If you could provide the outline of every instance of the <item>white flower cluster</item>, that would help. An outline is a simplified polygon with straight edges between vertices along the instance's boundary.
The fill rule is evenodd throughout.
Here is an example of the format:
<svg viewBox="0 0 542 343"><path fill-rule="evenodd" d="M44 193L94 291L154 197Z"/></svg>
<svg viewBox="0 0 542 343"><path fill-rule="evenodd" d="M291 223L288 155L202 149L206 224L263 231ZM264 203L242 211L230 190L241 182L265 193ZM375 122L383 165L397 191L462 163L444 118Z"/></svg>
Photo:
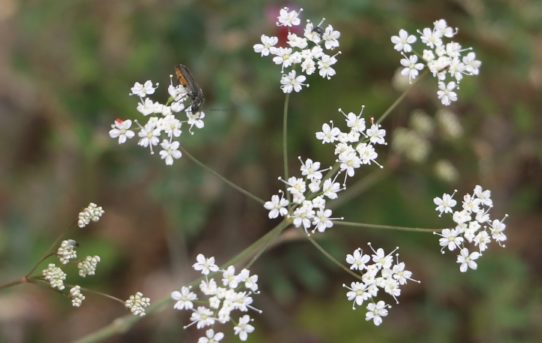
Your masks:
<svg viewBox="0 0 542 343"><path fill-rule="evenodd" d="M161 158L165 161L166 165L171 165L182 156L178 139L182 135L181 126L186 123L189 127L188 131L192 134L193 127L200 129L204 127L205 112L198 110L193 114L191 100L188 90L181 85L173 85L173 81L170 81L168 92L170 97L166 104L151 100L148 96L154 94L158 84L154 85L151 81L147 81L143 84L136 82L132 88L130 95L134 95L139 97L139 102L136 110L149 120L143 125L136 121L139 140L138 145L149 149L151 154L154 154L154 147L158 146L162 149L159 152ZM132 120L128 119L116 119L109 132L111 138L118 138L119 144L123 144L129 139L134 137L135 133L132 129ZM184 111L186 119L182 120L178 119L177 116Z"/></svg>
<svg viewBox="0 0 542 343"><path fill-rule="evenodd" d="M368 244L374 254L364 254L361 248L356 249L352 254L347 254L346 261L350 266L351 270L360 272L359 281L353 281L350 285L342 284L348 290L346 295L349 301L353 301L353 310L358 306L362 306L364 302L368 301L366 316L367 321L372 321L377 326L382 323L382 318L388 315L388 309L392 306L381 300L376 299L381 290L393 297L397 304L401 291L400 286L404 285L409 281L420 282L411 278L412 272L405 270L405 266L404 262L399 262L398 258L399 254L396 254L395 264L392 255L398 248L386 255L384 250L380 248L375 251L370 243Z"/></svg>
<svg viewBox="0 0 542 343"><path fill-rule="evenodd" d="M236 311L244 313L250 309L259 313L263 312L253 307L253 294L258 294L258 275L250 275L249 270L243 269L237 274L234 265L222 270L215 264L214 257L207 258L203 255L199 254L193 266L194 270L198 271L205 277L198 286L201 293L200 297L189 287L183 287L178 291L172 291L171 298L175 301L174 309L192 311L191 321L185 328L195 325L199 329L210 327L216 323L225 324L231 321L236 324L233 329L235 334L244 342L255 327L251 326L252 318L247 314L240 316L236 322L231 315ZM206 337L200 338L199 342L212 342L213 337L217 341L222 339L224 335L220 332L216 333L211 329L206 332ZM220 272L222 279L218 281L209 275ZM206 306L200 305L195 308L194 303L201 304L209 304Z"/></svg>
<svg viewBox="0 0 542 343"><path fill-rule="evenodd" d="M99 221L99 220L104 213L104 211L102 207L98 206L94 203L90 203L88 206L79 213L78 224L79 227L82 228L86 227L91 221L95 222Z"/></svg>
<svg viewBox="0 0 542 343"><path fill-rule="evenodd" d="M77 253L75 248L77 247L77 242L74 240L68 239L70 240L65 240L61 242L60 246L57 251L57 256L62 264L66 264L73 260L77 258Z"/></svg>
<svg viewBox="0 0 542 343"><path fill-rule="evenodd" d="M373 163L379 165L376 161L377 155L374 145L379 144L386 144L384 137L386 133L378 124L374 123L368 128L363 117L363 107L358 115L351 112L347 114L339 109L345 118L346 123L349 128L348 132L343 132L331 122L323 124L322 131L316 133L316 138L324 144L335 144L335 153L337 160L338 172L330 176L324 176L323 172L334 169L332 167L321 169L321 163L310 159L304 161L300 159L302 177L291 177L287 180L281 180L287 185L287 191L291 196L294 207L288 210L289 202L281 191L279 195L273 195L270 201L266 202L263 206L269 211L268 218L275 218L279 216L289 216L296 227L303 227L306 232L312 227L312 232L318 231L323 232L333 226L333 221L343 218L331 218L332 211L326 208L327 200L332 200L338 197L337 193L345 189L347 177L354 177L356 168ZM342 186L336 179L344 172L344 180Z"/></svg>
<svg viewBox="0 0 542 343"><path fill-rule="evenodd" d="M146 310L150 305L150 300L148 297L144 297L142 293L138 292L133 295L130 296L125 302L125 307L126 307L130 310L133 315L142 317L146 315Z"/></svg>
<svg viewBox="0 0 542 343"><path fill-rule="evenodd" d="M76 307L80 307L82 303L85 299L85 297L81 292L81 287L79 286L75 286L71 288L69 292L69 295L72 300L72 306Z"/></svg>
<svg viewBox="0 0 542 343"><path fill-rule="evenodd" d="M394 49L400 52L403 56L400 62L403 67L401 74L408 77L411 82L418 76L420 71L426 66L432 74L438 81L438 88L437 95L443 105L447 106L458 100L456 91L459 87L459 84L465 75L469 76L478 75L481 62L476 59L476 55L471 48L464 48L458 43L450 40L457 34L458 30L449 26L443 18L434 22L433 28L427 27L418 31L419 39L424 45L422 52L416 51L411 45L419 40L416 36L410 34L402 28L398 35L391 37L391 41L394 45ZM424 63L419 61L420 56Z"/></svg>
<svg viewBox="0 0 542 343"><path fill-rule="evenodd" d="M275 36L271 36L261 35L261 43L254 44L254 51L262 56L273 56L273 62L281 67L282 78L281 79L281 88L284 93L300 92L303 86L308 86L305 82L307 77L303 74L312 75L318 69L319 75L323 78L329 79L337 73L332 67L337 61L336 56L341 53L338 52L333 55L328 55L325 51L333 51L339 47L340 32L335 30L331 25L327 25L325 29L321 27L323 20L316 26L311 21L307 20L303 32L303 36L299 36L294 31L301 31L299 15L302 11L289 10L287 7L281 9L276 26L288 28L288 38L286 47L276 46L279 42L279 38ZM296 68L300 66L300 71Z"/></svg>
<svg viewBox="0 0 542 343"><path fill-rule="evenodd" d="M47 280L52 288L57 289L61 291L65 289L64 281L66 278L66 274L63 270L52 263L50 263L47 268L42 271L42 274L45 280Z"/></svg>
<svg viewBox="0 0 542 343"><path fill-rule="evenodd" d="M501 220L490 218L489 212L493 206L493 202L491 198L491 192L488 190L483 190L481 186L477 185L474 189L473 194L466 194L463 198L461 209L455 210L454 209L458 202L452 198L456 194L445 194L440 198L434 198L436 209L440 216L444 213L450 213L455 224L455 228L447 228L436 234L441 237L439 240L442 254L446 248L450 251L458 250L457 262L460 266L460 271L465 272L469 269L477 270L477 265L476 261L488 247L492 240L503 246L507 238L505 232L506 226L504 222L508 214Z"/></svg>
<svg viewBox="0 0 542 343"><path fill-rule="evenodd" d="M79 276L84 277L91 275L95 275L96 270L97 266L100 261L100 257L98 256L87 256L83 261L79 262L77 266L79 271Z"/></svg>

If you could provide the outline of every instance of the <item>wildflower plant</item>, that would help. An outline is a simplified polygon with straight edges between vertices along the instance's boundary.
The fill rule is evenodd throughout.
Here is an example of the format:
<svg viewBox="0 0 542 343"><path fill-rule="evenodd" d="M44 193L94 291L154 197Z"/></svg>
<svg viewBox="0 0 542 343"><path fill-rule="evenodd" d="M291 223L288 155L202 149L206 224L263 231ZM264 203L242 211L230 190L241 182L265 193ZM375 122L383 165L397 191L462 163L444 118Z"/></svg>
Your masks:
<svg viewBox="0 0 542 343"><path fill-rule="evenodd" d="M164 300L151 307L149 299L139 291L125 301L94 291L120 302L132 312L131 316L122 318L84 338L84 342L95 342L127 329L148 312L154 312L167 308L189 313L190 320L185 329L194 327L199 330L199 343L219 342L224 338L227 329L244 342L256 328L252 314L263 312L254 305L254 297L259 294L259 276L250 271L254 263L271 245L280 243L285 231L293 232L312 244L322 255L355 279L344 286L347 298L354 308L364 306L364 319L379 327L390 312L390 298L398 305L403 286L410 281L420 283L400 260L396 248L387 254L382 247L358 248L344 258L337 259L318 243L318 239L326 238L326 231L339 226L431 233L438 235L441 250L458 251L457 261L461 272L477 268L477 260L493 240L503 247L506 240L504 220L490 218L489 213L493 206L490 191L476 185L473 194L466 194L460 207L454 199L455 192L433 199L439 216L449 213L454 223L453 228L416 228L345 221L332 213L332 203L356 195L356 187L348 186L362 167L378 172L388 165L378 159L381 151L387 148L387 133L382 124L404 98L425 67L439 81L438 97L445 107L457 100L456 90L463 77L477 75L481 64L473 52L452 41L458 30L449 26L444 19L435 21L432 28L423 28L416 37L403 30L391 38L395 50L401 53L402 74L413 83L379 116L368 115L361 103L359 112L337 110L345 123L338 124L332 119L322 124L313 135L317 141L332 147L329 162L298 156L299 174L290 176L288 144L288 114L290 97L308 87L307 77L318 72L323 79L334 77L341 33L323 20L317 24L307 21L301 29L300 10L281 8L276 25L288 29L287 42L281 47L278 37L262 35L252 49L261 56L271 56L275 64L280 65L281 89L285 95L282 132L283 174L277 183L283 187L264 200L231 181L180 147L181 128L186 125L191 134L194 127L203 128L205 115L193 101L188 89L171 81L168 90L170 97L164 104L150 100L158 85L150 81L134 84L130 94L139 98L137 109L147 120L143 123L117 119L108 134L120 144L138 135L138 144L150 150L151 154L157 149L167 165L172 165L182 154L233 188L261 205L270 219L280 219L277 225L222 266L217 265L214 258L198 252L192 268L200 274L199 278L172 291ZM99 269L100 256L90 256L77 260L77 243L73 240L64 240L39 262L21 281L8 284L3 287L25 282L42 282L70 297L73 307L79 307L85 298L83 286L66 284L67 274L53 262L38 277L32 274L42 262L56 255L61 265L76 264L80 278L92 277ZM82 228L98 220L103 214L101 207L91 204L79 216L78 225ZM419 115L411 125L423 138L429 137L434 129L432 121ZM461 134L461 126L456 126L453 132ZM414 45L421 42L422 50Z"/></svg>

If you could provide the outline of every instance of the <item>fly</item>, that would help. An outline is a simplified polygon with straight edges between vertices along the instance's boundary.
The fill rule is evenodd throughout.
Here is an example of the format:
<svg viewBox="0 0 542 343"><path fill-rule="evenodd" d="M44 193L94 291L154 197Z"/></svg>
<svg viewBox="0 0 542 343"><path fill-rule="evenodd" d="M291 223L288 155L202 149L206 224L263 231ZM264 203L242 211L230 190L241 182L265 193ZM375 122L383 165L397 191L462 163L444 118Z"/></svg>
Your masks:
<svg viewBox="0 0 542 343"><path fill-rule="evenodd" d="M190 108L192 113L196 113L200 111L201 107L205 101L203 91L195 81L191 72L188 67L182 64L178 64L175 68L177 80L187 90L188 94L191 104Z"/></svg>

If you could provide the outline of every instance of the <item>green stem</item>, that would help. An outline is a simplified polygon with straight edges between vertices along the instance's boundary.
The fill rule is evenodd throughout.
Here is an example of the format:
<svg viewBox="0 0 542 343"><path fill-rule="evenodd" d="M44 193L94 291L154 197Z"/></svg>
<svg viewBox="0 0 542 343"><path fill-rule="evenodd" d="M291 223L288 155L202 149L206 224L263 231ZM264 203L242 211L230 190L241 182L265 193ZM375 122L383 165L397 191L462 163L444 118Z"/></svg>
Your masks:
<svg viewBox="0 0 542 343"><path fill-rule="evenodd" d="M282 134L283 156L284 178L285 181L288 181L289 177L288 156L288 147L287 149L288 137L287 132L288 124L287 126L288 116L289 100L290 94L286 94L284 103L283 112L283 130ZM288 200L290 201L290 194L286 190Z"/></svg>
<svg viewBox="0 0 542 343"><path fill-rule="evenodd" d="M217 177L222 181L231 187L261 204L266 203L262 199L253 194L239 186L227 179L219 173L196 158L185 149L186 148L181 147L180 149L184 155L191 159L195 163Z"/></svg>
<svg viewBox="0 0 542 343"><path fill-rule="evenodd" d="M388 108L379 118L375 123L379 124L397 107L402 101L418 81L424 77L428 74L428 71L425 71L409 85L409 86Z"/></svg>
<svg viewBox="0 0 542 343"><path fill-rule="evenodd" d="M20 279L5 283L1 285L0 284L0 289L4 289L8 288L21 284L27 283L28 281L27 277L22 277Z"/></svg>
<svg viewBox="0 0 542 343"><path fill-rule="evenodd" d="M107 298L120 303L124 306L125 302L123 300L111 295L98 291L82 287L80 287L81 289L82 290L88 293L90 293L94 294Z"/></svg>
<svg viewBox="0 0 542 343"><path fill-rule="evenodd" d="M51 257L57 254L54 252L49 252L49 253L42 257L32 268L25 276L25 278L29 278L35 270L39 267L41 263L50 257ZM65 235L63 234L57 240L52 246L52 247L56 246L57 243L58 245L58 241ZM50 251L52 248L49 249L49 250Z"/></svg>
<svg viewBox="0 0 542 343"><path fill-rule="evenodd" d="M314 240L311 236L307 235L308 240L327 258L333 263L345 271L349 274L357 279L362 280L361 276L351 270L336 259L330 254L319 244Z"/></svg>
<svg viewBox="0 0 542 343"><path fill-rule="evenodd" d="M400 231L413 232L417 232L430 233L442 230L443 229L425 228L406 227L398 226L384 225L365 223L354 222L340 221L334 221L334 226L344 226L355 227L375 229L391 230Z"/></svg>
<svg viewBox="0 0 542 343"><path fill-rule="evenodd" d="M265 243L259 251L257 251L249 262L245 267L246 269L250 268L263 253L270 247L287 227L289 224L285 219L284 221L280 223L277 227L280 229L272 230L270 236L269 234L269 239L266 240Z"/></svg>

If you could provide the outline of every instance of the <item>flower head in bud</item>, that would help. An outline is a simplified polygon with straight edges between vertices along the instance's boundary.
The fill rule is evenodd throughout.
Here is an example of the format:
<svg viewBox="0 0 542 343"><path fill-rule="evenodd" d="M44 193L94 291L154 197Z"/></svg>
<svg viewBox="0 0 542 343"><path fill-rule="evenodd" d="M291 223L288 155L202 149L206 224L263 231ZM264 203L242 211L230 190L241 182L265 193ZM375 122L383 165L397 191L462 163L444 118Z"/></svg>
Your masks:
<svg viewBox="0 0 542 343"><path fill-rule="evenodd" d="M150 305L150 300L148 297L144 297L142 293L138 292L133 295L132 295L125 301L125 305L132 313L133 314L137 316L145 316L146 312L146 310Z"/></svg>

